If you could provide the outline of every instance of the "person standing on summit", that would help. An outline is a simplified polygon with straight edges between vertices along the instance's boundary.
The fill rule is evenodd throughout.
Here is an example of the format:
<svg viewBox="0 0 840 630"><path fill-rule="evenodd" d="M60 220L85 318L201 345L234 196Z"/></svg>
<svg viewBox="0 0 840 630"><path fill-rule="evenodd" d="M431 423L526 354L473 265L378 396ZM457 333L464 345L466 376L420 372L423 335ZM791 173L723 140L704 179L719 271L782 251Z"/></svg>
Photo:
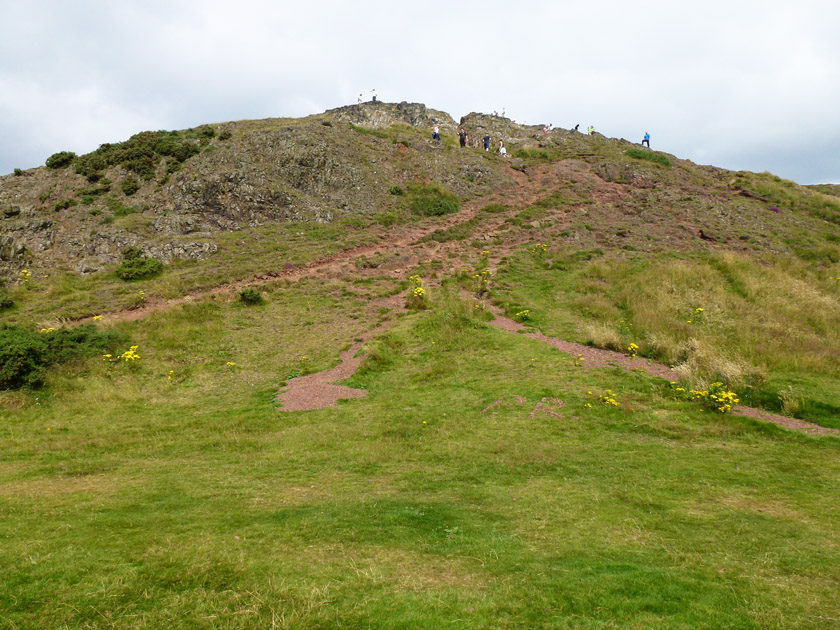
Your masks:
<svg viewBox="0 0 840 630"><path fill-rule="evenodd" d="M640 143L644 146L645 144L650 150L650 135L646 130L642 143Z"/></svg>
<svg viewBox="0 0 840 630"><path fill-rule="evenodd" d="M371 90L372 102L377 102L377 93L376 89L373 89Z"/></svg>
<svg viewBox="0 0 840 630"><path fill-rule="evenodd" d="M468 136L464 129L460 127L459 134L459 141L461 148L465 147L467 142Z"/></svg>

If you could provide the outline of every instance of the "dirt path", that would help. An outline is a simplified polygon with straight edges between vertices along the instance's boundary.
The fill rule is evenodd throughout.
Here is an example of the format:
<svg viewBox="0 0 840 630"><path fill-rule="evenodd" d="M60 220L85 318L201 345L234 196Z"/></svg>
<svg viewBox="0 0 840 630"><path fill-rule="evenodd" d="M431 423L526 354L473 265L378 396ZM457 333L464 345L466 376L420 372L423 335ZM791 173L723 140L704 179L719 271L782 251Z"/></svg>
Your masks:
<svg viewBox="0 0 840 630"><path fill-rule="evenodd" d="M334 406L343 399L361 398L367 396L367 390L333 384L337 381L346 380L360 368L363 358L358 354L364 344L375 336L385 331L394 322L386 321L364 334L346 350L340 354L339 364L335 367L325 371L294 378L288 380L275 399L282 404L281 411L297 411L321 409ZM402 304L405 296L400 295L371 302L371 306L386 307L396 310L404 310Z"/></svg>
<svg viewBox="0 0 840 630"><path fill-rule="evenodd" d="M459 213L428 221L416 227L400 226L399 236L384 231L379 241L342 251L297 268L262 274L252 279L228 283L177 298L149 303L140 308L113 312L103 316L107 321L130 321L140 319L151 313L210 296L236 293L248 287L255 287L281 279L294 281L320 274L339 273L359 258L373 256L397 249L405 253L399 267L390 271L391 275L402 278L406 271L431 258L442 260L457 260L457 253L474 250L460 241L424 245L418 241L440 230L444 230L469 222L489 203L501 203L510 207L508 211L494 215L488 215L482 225L484 237L497 237L507 221L521 210L544 196L566 176L586 177L593 185L593 198L612 198L623 193L619 187L602 181L576 164L556 163L530 169L528 174L509 168L509 173L514 183L501 189L492 195L467 201ZM284 411L311 410L335 405L339 399L358 398L368 395L366 391L333 384L351 376L360 367L362 359L358 354L365 342L386 329L391 322L384 322L364 335L347 350L341 353L339 365L329 370L289 380L277 397ZM523 335L550 345L573 356L580 355L586 368L614 365L630 370L638 369L670 381L679 379L669 367L649 360L549 337L539 332L528 332ZM743 406L735 406L733 414L767 421L789 429L815 434L840 434L840 430L828 428L761 410ZM505 256L532 238L526 231L508 236L503 244L495 246L490 258L492 269ZM496 311L496 318L491 324L509 332L518 332L526 327ZM402 308L403 295L380 301L392 308ZM93 319L86 318L73 323L81 323Z"/></svg>
<svg viewBox="0 0 840 630"><path fill-rule="evenodd" d="M639 357L631 357L622 353L592 347L547 336L540 332L524 332L523 336L543 342L575 357L579 356L583 358L582 367L589 368L601 367L613 365L622 367L627 370L640 369L649 374L671 381L679 380L678 376L669 366ZM808 422L737 404L732 410L733 415L743 416L770 422L788 429L823 435L840 435L840 430L824 427ZM525 326L501 314L497 309L493 309L496 317L490 324L509 332L517 332L526 330Z"/></svg>

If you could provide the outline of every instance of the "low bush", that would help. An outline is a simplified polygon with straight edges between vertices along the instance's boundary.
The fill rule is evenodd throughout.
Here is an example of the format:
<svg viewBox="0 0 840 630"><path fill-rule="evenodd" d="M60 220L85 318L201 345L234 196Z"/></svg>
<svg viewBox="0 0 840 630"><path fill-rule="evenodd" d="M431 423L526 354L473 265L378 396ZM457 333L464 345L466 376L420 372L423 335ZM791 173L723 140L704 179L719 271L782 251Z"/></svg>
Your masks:
<svg viewBox="0 0 840 630"><path fill-rule="evenodd" d="M95 151L75 159L75 169L77 173L84 175L91 181L95 180L101 172L112 166L121 165L146 180L152 179L163 157L172 157L177 163L182 163L200 151L200 147L193 139L184 137L178 132L161 131L153 132L149 131L136 134L123 143L103 144ZM196 131L189 134L207 140L215 131L208 127L209 131Z"/></svg>
<svg viewBox="0 0 840 630"><path fill-rule="evenodd" d="M55 169L64 168L70 165L76 157L76 153L69 151L63 151L51 155L46 161L46 166L51 169Z"/></svg>
<svg viewBox="0 0 840 630"><path fill-rule="evenodd" d="M264 299L260 291L253 288L246 288L240 292L239 297L241 302L247 305L258 305L264 303Z"/></svg>
<svg viewBox="0 0 840 630"><path fill-rule="evenodd" d="M117 268L115 272L118 277L124 280L129 281L154 276L161 272L163 268L163 263L159 259L143 255L142 251L136 247L127 247L123 252L123 261Z"/></svg>
<svg viewBox="0 0 840 630"><path fill-rule="evenodd" d="M65 199L65 200L55 203L52 210L57 211L67 209L73 206L77 205L78 201L71 199Z"/></svg>
<svg viewBox="0 0 840 630"><path fill-rule="evenodd" d="M8 296L4 289L0 289L0 311L2 311L10 309L14 306L14 302L12 298Z"/></svg>
<svg viewBox="0 0 840 630"><path fill-rule="evenodd" d="M13 172L15 176L21 176L25 173L24 172L23 170L19 168L15 168Z"/></svg>
<svg viewBox="0 0 840 630"><path fill-rule="evenodd" d="M66 362L78 358L98 354L123 342L123 337L115 332L101 332L91 324L47 332L35 332L19 326L3 326L0 330L0 389L15 389L26 386L37 387L42 385L45 371L49 366Z"/></svg>
<svg viewBox="0 0 840 630"><path fill-rule="evenodd" d="M126 196L130 196L136 193L139 189L140 185L136 177L132 176L128 176L123 180L121 184L121 188L123 192Z"/></svg>
<svg viewBox="0 0 840 630"><path fill-rule="evenodd" d="M106 205L111 212L113 213L114 217L121 217L136 213L138 212L137 208L133 206L126 206L116 198L110 197L106 199Z"/></svg>
<svg viewBox="0 0 840 630"><path fill-rule="evenodd" d="M393 185L389 187L389 192L391 195L398 196L404 196L405 192L403 188L397 185Z"/></svg>
<svg viewBox="0 0 840 630"><path fill-rule="evenodd" d="M441 216L458 212L460 208L460 201L457 196L449 192L438 184L411 183L407 185L409 207L413 213L423 216Z"/></svg>
<svg viewBox="0 0 840 630"><path fill-rule="evenodd" d="M639 149L633 148L625 151L625 155L629 157L653 162L670 168L672 165L669 159L665 155L644 149Z"/></svg>

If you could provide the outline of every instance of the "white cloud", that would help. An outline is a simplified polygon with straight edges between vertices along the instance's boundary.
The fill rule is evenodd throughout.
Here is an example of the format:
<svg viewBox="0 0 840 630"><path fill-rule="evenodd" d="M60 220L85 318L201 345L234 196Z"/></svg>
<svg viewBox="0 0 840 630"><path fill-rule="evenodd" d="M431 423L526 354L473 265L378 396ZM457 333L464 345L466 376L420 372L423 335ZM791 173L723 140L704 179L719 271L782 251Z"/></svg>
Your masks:
<svg viewBox="0 0 840 630"><path fill-rule="evenodd" d="M65 149L84 151L144 129L191 127L202 123L274 116L301 116L349 102L376 86L383 100L410 100L448 111L456 119L469 112L506 108L511 117L531 123L550 122L560 126L595 124L604 133L634 140L650 129L657 147L691 159L759 171L770 170L799 181L840 181L832 146L813 141L840 134L840 40L834 33L838 9L827 0L728 2L716 0L690 5L658 0L595 0L582 8L578 3L486 0L451 3L435 0L419 5L402 5L382 0L352 3L333 1L292 2L198 0L131 2L37 0L4 6L0 42L0 171L36 165L52 152Z"/></svg>

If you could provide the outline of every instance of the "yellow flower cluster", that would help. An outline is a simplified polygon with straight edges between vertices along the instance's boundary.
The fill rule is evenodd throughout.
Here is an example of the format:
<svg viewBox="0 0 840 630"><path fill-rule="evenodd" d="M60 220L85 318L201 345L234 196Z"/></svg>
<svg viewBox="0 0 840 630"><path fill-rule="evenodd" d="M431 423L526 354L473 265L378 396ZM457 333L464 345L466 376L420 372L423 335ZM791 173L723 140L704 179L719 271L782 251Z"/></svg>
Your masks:
<svg viewBox="0 0 840 630"><path fill-rule="evenodd" d="M168 375L167 379L170 381L172 380L175 372L173 371L175 370L170 370L168 374Z"/></svg>
<svg viewBox="0 0 840 630"><path fill-rule="evenodd" d="M488 256L490 254L489 250L483 250L481 253L482 256Z"/></svg>
<svg viewBox="0 0 840 630"><path fill-rule="evenodd" d="M473 277L474 290L478 293L483 293L487 289L490 278L492 276L492 272L487 268L479 273L474 274Z"/></svg>
<svg viewBox="0 0 840 630"><path fill-rule="evenodd" d="M611 406L620 406L616 399L616 394L607 388L604 393L599 396L599 400L606 405Z"/></svg>
<svg viewBox="0 0 840 630"><path fill-rule="evenodd" d="M628 346L627 350L630 357L634 357L636 356L639 349L638 345L634 343L632 343Z"/></svg>
<svg viewBox="0 0 840 630"><path fill-rule="evenodd" d="M25 283L29 281L31 277L31 272L26 269L22 269L19 274L21 281Z"/></svg>
<svg viewBox="0 0 840 630"><path fill-rule="evenodd" d="M708 390L687 389L678 385L677 381L671 381L670 386L677 396L682 399L694 402L699 402L721 413L726 413L731 411L732 407L740 402L735 393L726 389L722 382L711 383Z"/></svg>
<svg viewBox="0 0 840 630"><path fill-rule="evenodd" d="M544 256L547 250L547 246L544 242L536 245L529 251L533 254L540 258Z"/></svg>
<svg viewBox="0 0 840 630"><path fill-rule="evenodd" d="M520 322L529 321L531 318L529 308L518 312L514 315L514 319Z"/></svg>
<svg viewBox="0 0 840 630"><path fill-rule="evenodd" d="M714 407L718 411L722 413L726 413L730 411L734 405L738 404L739 400L734 392L728 390L719 382L711 384L709 391L708 396Z"/></svg>
<svg viewBox="0 0 840 630"><path fill-rule="evenodd" d="M134 361L140 358L140 355L136 352L139 346L135 345L130 347L127 351L123 352L117 359L122 359L126 361Z"/></svg>
<svg viewBox="0 0 840 630"><path fill-rule="evenodd" d="M411 282L414 287L418 287L422 286L422 280L419 275L413 275L409 277L409 281Z"/></svg>
<svg viewBox="0 0 840 630"><path fill-rule="evenodd" d="M103 316L101 315L95 315L94 317L93 315L93 320L96 321L102 320Z"/></svg>
<svg viewBox="0 0 840 630"><path fill-rule="evenodd" d="M231 367L235 367L236 365L236 363L231 361L227 361L225 365L230 368ZM305 359L305 357L301 358L304 359Z"/></svg>
<svg viewBox="0 0 840 630"><path fill-rule="evenodd" d="M417 286L419 287L414 288L412 292L412 297L416 298L421 299L425 296L425 290L423 287Z"/></svg>
<svg viewBox="0 0 840 630"><path fill-rule="evenodd" d="M56 328L52 327L48 327L50 328L41 328L39 331L39 333L47 333L54 332Z"/></svg>
<svg viewBox="0 0 840 630"><path fill-rule="evenodd" d="M574 361L574 365L579 367L582 366L584 361L585 361L585 357L582 354L578 353Z"/></svg>

